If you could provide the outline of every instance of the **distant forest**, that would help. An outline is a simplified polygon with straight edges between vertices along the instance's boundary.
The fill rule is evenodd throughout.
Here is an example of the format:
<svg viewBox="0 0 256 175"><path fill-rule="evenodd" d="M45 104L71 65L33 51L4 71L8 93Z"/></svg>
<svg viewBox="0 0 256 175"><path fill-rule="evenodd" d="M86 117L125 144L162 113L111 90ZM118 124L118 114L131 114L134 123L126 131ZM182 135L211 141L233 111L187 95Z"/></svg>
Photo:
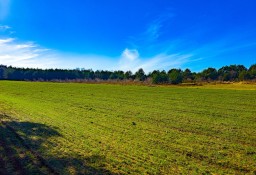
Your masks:
<svg viewBox="0 0 256 175"><path fill-rule="evenodd" d="M46 69L24 68L18 68L10 66L0 65L0 80L9 80L32 81L126 81L131 81L146 82L156 84L170 84L191 83L200 82L223 81L256 81L256 64L252 64L249 69L242 65L236 65L224 66L218 70L214 68L208 68L198 73L189 71L191 69L180 70L182 69L170 69L168 72L164 71L155 70L147 74L141 69L134 73L130 71L125 72L123 71L112 71L100 70L94 71L90 69L71 69L73 70L65 69Z"/></svg>

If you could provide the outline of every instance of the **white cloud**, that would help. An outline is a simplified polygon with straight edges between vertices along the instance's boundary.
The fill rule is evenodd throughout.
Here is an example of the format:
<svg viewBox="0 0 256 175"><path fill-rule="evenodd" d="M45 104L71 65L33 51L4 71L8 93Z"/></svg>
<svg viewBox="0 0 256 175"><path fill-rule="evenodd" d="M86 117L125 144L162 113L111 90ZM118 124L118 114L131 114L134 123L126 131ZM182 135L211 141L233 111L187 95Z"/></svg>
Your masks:
<svg viewBox="0 0 256 175"><path fill-rule="evenodd" d="M145 58L141 57L138 50L134 49L130 49L126 48L121 54L120 57L114 58L98 55L80 55L69 53L60 52L53 50L41 47L32 42L20 42L16 39L12 38L5 38L0 40L0 64L16 66L17 67L49 68L63 68L68 69L81 68L97 70L117 70L117 69L126 71L130 70L134 72L138 70L139 68L143 68L145 72L149 72L157 69L161 70L162 69L168 70L174 67L179 68L184 64L188 62L192 61L192 55L184 54L170 54L164 53L158 54L154 56ZM119 60L118 62L115 60Z"/></svg>
<svg viewBox="0 0 256 175"><path fill-rule="evenodd" d="M130 70L134 72L138 70L139 68L143 68L145 72L149 72L155 70L160 70L165 69L163 70L168 70L175 67L176 68L181 68L185 63L193 61L192 59L193 55L187 54L169 54L163 53L147 58L143 58L139 57L139 53L138 50L133 50L125 49L122 53L119 63L118 69L124 70L125 71Z"/></svg>
<svg viewBox="0 0 256 175"><path fill-rule="evenodd" d="M134 49L128 49L126 48L122 53L120 58L119 61L119 65L117 66L118 68L119 69L127 71L128 70L133 70L130 68L132 68L136 67L137 63L138 65L140 61L139 58L139 54L138 50Z"/></svg>
<svg viewBox="0 0 256 175"><path fill-rule="evenodd" d="M9 43L13 41L15 39L13 38L8 38L4 39L0 39L0 45L7 43Z"/></svg>
<svg viewBox="0 0 256 175"><path fill-rule="evenodd" d="M0 64L11 66L20 67L43 68L63 68L68 69L81 68L97 70L116 70L118 64L113 59L105 56L95 55L81 55L70 53L59 52L55 50L44 48L32 42L21 42L16 39L12 38L0 38ZM126 55L132 60L132 55L127 52ZM137 54L134 52L135 56Z"/></svg>
<svg viewBox="0 0 256 175"><path fill-rule="evenodd" d="M147 61L142 62L142 64L137 66L137 69L142 68L147 72L154 70L168 70L172 68L181 68L183 64L187 63L187 62L191 61L192 55L186 54L169 54L171 55L165 54L158 54L160 55L153 56L153 57L146 60Z"/></svg>
<svg viewBox="0 0 256 175"><path fill-rule="evenodd" d="M137 50L136 49L130 50L132 49L127 49L127 48L123 51L122 56L122 58L132 61L133 61L138 58L139 58L139 54Z"/></svg>
<svg viewBox="0 0 256 175"><path fill-rule="evenodd" d="M50 50L41 48L35 44L31 42L19 42L13 38L7 38L3 39L0 39L0 64L16 66L21 67L38 67L45 68L51 66L55 61L53 57L53 53L50 52Z"/></svg>
<svg viewBox="0 0 256 175"><path fill-rule="evenodd" d="M155 70L168 70L172 68L182 68L186 63L196 61L195 56L191 54L187 54L188 52L180 51L179 46L185 43L178 40L168 40L168 38L164 41L160 41L159 38L164 35L166 31L162 29L169 25L170 21L175 15L174 15L169 8L168 10L160 14L146 26L146 30L138 36L133 36L129 37L128 44L133 47L138 49L136 50L137 56L135 56L132 53L131 59L123 53L129 53L130 55L131 49L126 49L124 50L121 57L119 61L119 69L136 71L140 68L143 68L145 72L149 72ZM152 56L148 57L143 57L141 53L139 56L138 48L143 53L151 53Z"/></svg>

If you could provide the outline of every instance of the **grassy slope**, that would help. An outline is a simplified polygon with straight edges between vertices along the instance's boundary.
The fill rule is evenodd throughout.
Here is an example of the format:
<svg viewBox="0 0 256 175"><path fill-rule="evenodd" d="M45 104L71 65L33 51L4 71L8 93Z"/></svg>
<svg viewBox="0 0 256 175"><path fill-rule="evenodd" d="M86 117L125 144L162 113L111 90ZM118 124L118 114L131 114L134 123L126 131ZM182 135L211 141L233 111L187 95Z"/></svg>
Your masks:
<svg viewBox="0 0 256 175"><path fill-rule="evenodd" d="M152 87L140 86L98 85L83 84L11 82L0 81L0 112L10 115L15 122L9 122L28 143L35 150L60 173L124 173L175 174L179 172L186 173L206 173L210 172L219 174L238 173L242 174L255 172L256 163L256 90L233 90L209 88ZM23 122L29 122L33 124L42 124L59 134L44 133L38 136L29 132Z"/></svg>

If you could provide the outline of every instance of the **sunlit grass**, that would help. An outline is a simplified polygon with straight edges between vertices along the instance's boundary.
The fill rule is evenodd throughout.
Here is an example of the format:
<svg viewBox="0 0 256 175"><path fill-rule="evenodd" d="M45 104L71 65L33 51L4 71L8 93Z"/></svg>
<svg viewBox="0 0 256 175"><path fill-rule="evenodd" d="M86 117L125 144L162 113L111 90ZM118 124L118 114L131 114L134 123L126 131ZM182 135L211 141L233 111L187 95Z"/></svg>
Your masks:
<svg viewBox="0 0 256 175"><path fill-rule="evenodd" d="M60 134L49 137L37 136L26 138L31 135L23 125L13 124L13 126L29 143L39 153L60 173L80 173L99 172L133 174L168 174L187 173L243 174L255 172L256 152L256 90L242 90L251 89L255 85L242 85L238 88L230 88L237 85L210 85L195 87L162 87L158 86L152 87L126 85L128 86L99 84L18 82L0 81L0 112L12 116L10 120L43 124ZM46 135L52 135L44 131ZM40 138L40 142L34 140ZM239 91L232 89L240 89Z"/></svg>

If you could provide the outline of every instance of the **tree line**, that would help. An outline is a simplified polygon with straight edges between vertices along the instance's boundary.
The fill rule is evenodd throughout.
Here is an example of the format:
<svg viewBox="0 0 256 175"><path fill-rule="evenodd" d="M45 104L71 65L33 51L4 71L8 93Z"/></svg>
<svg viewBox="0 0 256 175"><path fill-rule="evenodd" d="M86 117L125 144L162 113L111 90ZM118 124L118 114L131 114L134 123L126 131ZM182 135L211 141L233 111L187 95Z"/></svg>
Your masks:
<svg viewBox="0 0 256 175"><path fill-rule="evenodd" d="M199 82L222 81L243 81L256 80L256 64L252 64L248 69L242 65L236 65L224 66L219 69L211 68L207 68L200 72L193 72L189 69L182 70L180 69L171 69L167 72L163 70L164 71L155 70L147 74L146 74L142 68L141 68L133 74L130 70L125 72L120 70L116 71L98 70L94 71L90 69L78 69L80 68L69 70L71 69L51 69L19 68L10 66L0 65L0 80L11 80L34 81L61 81L84 80L88 81L101 80L128 80L133 81L150 82L154 84L173 84L188 83Z"/></svg>

